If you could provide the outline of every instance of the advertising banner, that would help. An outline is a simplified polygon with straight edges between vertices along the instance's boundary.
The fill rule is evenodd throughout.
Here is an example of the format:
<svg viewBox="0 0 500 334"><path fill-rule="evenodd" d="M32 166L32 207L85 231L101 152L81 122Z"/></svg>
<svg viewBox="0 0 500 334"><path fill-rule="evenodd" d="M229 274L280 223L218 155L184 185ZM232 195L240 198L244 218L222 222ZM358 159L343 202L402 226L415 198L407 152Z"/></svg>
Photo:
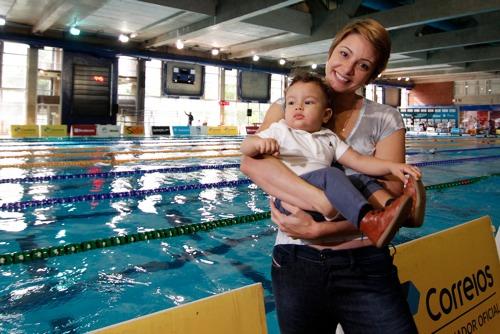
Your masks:
<svg viewBox="0 0 500 334"><path fill-rule="evenodd" d="M153 126L152 125L151 130L152 135L171 135L170 126Z"/></svg>
<svg viewBox="0 0 500 334"><path fill-rule="evenodd" d="M10 131L11 135L11 137L16 138L39 137L39 130L37 125L11 125Z"/></svg>
<svg viewBox="0 0 500 334"><path fill-rule="evenodd" d="M67 132L67 125L40 125L40 136L43 137L65 137L68 135Z"/></svg>
<svg viewBox="0 0 500 334"><path fill-rule="evenodd" d="M71 126L72 132L72 136L95 136L96 134L96 125L94 124L75 124Z"/></svg>
<svg viewBox="0 0 500 334"><path fill-rule="evenodd" d="M102 137L120 137L120 127L117 125L105 124L107 125L98 124L97 127L97 136Z"/></svg>
<svg viewBox="0 0 500 334"><path fill-rule="evenodd" d="M394 259L398 269L400 279L407 292L409 303L420 333L445 334L500 333L500 264L489 217L484 217L398 246Z"/></svg>
<svg viewBox="0 0 500 334"><path fill-rule="evenodd" d="M124 126L123 128L123 132L122 132L124 136L143 136L144 134L144 126L140 125L136 125L132 126Z"/></svg>
<svg viewBox="0 0 500 334"><path fill-rule="evenodd" d="M188 126L172 126L173 135L176 136L189 136L190 134L190 127Z"/></svg>

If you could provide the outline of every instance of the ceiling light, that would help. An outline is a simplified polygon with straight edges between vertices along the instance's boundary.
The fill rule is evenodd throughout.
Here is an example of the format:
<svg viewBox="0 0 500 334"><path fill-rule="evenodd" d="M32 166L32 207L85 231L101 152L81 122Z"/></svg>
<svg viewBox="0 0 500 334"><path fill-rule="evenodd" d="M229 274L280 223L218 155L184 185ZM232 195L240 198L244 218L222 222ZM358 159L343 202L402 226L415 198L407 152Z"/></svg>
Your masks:
<svg viewBox="0 0 500 334"><path fill-rule="evenodd" d="M314 71L317 67L317 64L312 64L311 67Z"/></svg>
<svg viewBox="0 0 500 334"><path fill-rule="evenodd" d="M377 77L378 78L382 77L382 76L381 72Z"/></svg>
<svg viewBox="0 0 500 334"><path fill-rule="evenodd" d="M71 26L70 30L69 31L71 35L78 36L80 33L80 29L75 26Z"/></svg>
<svg viewBox="0 0 500 334"><path fill-rule="evenodd" d="M252 61L259 61L260 57L258 55L254 55L252 59L254 60Z"/></svg>
<svg viewBox="0 0 500 334"><path fill-rule="evenodd" d="M403 79L401 77L397 77L397 80L400 81Z"/></svg>
<svg viewBox="0 0 500 334"><path fill-rule="evenodd" d="M0 26L4 26L6 23L6 18L4 16L0 16Z"/></svg>
<svg viewBox="0 0 500 334"><path fill-rule="evenodd" d="M182 40L178 39L176 42L176 46L178 50L179 48L179 50L184 48L184 44Z"/></svg>
<svg viewBox="0 0 500 334"><path fill-rule="evenodd" d="M125 43L127 43L129 40L130 39L129 36L128 36L124 34L120 34L118 38L120 42Z"/></svg>
<svg viewBox="0 0 500 334"><path fill-rule="evenodd" d="M131 38L133 38L137 37L138 34L136 33L132 33L128 36Z"/></svg>
<svg viewBox="0 0 500 334"><path fill-rule="evenodd" d="M286 60L282 58L279 60L279 64L281 65L285 65L286 61Z"/></svg>
<svg viewBox="0 0 500 334"><path fill-rule="evenodd" d="M219 54L220 50L218 48L214 48L211 50L211 54L214 56L217 56Z"/></svg>
<svg viewBox="0 0 500 334"><path fill-rule="evenodd" d="M405 81L409 82L407 81L410 81L410 79L411 78L407 77L406 76Z"/></svg>

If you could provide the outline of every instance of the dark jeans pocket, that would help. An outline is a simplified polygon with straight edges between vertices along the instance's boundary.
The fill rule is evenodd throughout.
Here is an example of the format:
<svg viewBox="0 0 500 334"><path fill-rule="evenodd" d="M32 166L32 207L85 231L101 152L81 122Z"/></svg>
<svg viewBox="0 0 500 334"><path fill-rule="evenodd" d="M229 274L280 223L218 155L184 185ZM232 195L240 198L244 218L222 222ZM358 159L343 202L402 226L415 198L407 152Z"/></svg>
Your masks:
<svg viewBox="0 0 500 334"><path fill-rule="evenodd" d="M290 256L290 254L281 248L283 247L279 245L275 245L273 249L272 256L272 267L277 269L281 269L287 265L288 259Z"/></svg>

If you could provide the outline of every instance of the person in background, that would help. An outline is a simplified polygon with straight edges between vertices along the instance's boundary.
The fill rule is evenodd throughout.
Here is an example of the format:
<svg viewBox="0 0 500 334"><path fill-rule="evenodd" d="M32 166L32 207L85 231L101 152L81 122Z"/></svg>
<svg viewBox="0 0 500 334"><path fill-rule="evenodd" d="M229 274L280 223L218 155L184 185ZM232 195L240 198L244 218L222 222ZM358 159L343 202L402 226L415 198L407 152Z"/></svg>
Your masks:
<svg viewBox="0 0 500 334"><path fill-rule="evenodd" d="M324 204L312 203L309 210L322 209L320 220L324 221L326 217L336 218L340 213L359 229L378 247L386 246L410 212L412 199L405 195L400 196L383 209L375 211L341 169L329 166L336 160L344 166L372 175L384 176L391 173L406 183L404 173L409 174L418 179L421 175L418 168L408 165L361 155L351 148L329 129L321 127L332 117L331 89L321 77L308 73L296 74L285 93L285 119L273 124L267 129L253 136L246 136L239 150L245 155L253 157L265 154L278 156L289 168L308 182L323 190L325 195ZM277 243L288 240L282 233L278 232ZM280 200L275 200L275 205L280 208ZM283 213L289 213L281 208Z"/></svg>
<svg viewBox="0 0 500 334"><path fill-rule="evenodd" d="M192 125L194 118L194 117L191 112L186 113L185 110L184 112L188 117L188 126L192 126Z"/></svg>
<svg viewBox="0 0 500 334"><path fill-rule="evenodd" d="M291 215L282 214L271 201L271 219L288 238L290 242L275 245L272 256L272 283L279 325L282 333L332 333L340 323L346 333L414 334L417 329L401 287L396 268L388 247L376 248L369 239L361 237L359 231L348 220L331 223L317 222L300 207L307 208L310 202L320 201L324 194L322 190L306 182L273 156L256 157L243 156L240 169L268 194L281 199L282 205ZM326 126L359 153L401 163L405 161L405 131L403 119L396 109L370 101L355 92L374 79L385 69L390 53L390 37L384 27L372 19L351 22L338 32L330 48L325 71L326 79L333 90L334 115ZM425 205L425 192L421 182L410 178L405 187L398 178L391 176L374 179L347 169L345 173L375 208L383 208L394 198L403 193L412 198L412 210L404 226L418 226L422 224ZM271 104L259 131L267 129L271 124L284 118L282 103Z"/></svg>

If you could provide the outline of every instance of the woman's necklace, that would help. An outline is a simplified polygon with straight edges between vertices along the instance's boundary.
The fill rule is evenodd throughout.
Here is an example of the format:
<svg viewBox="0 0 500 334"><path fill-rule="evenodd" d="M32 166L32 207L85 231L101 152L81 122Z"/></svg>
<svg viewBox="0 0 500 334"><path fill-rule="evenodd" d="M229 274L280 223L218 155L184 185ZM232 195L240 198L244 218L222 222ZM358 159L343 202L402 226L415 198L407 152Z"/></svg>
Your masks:
<svg viewBox="0 0 500 334"><path fill-rule="evenodd" d="M352 118L353 112L351 112L344 122L341 128L340 132L343 133L347 130L349 125L350 125L350 122Z"/></svg>

